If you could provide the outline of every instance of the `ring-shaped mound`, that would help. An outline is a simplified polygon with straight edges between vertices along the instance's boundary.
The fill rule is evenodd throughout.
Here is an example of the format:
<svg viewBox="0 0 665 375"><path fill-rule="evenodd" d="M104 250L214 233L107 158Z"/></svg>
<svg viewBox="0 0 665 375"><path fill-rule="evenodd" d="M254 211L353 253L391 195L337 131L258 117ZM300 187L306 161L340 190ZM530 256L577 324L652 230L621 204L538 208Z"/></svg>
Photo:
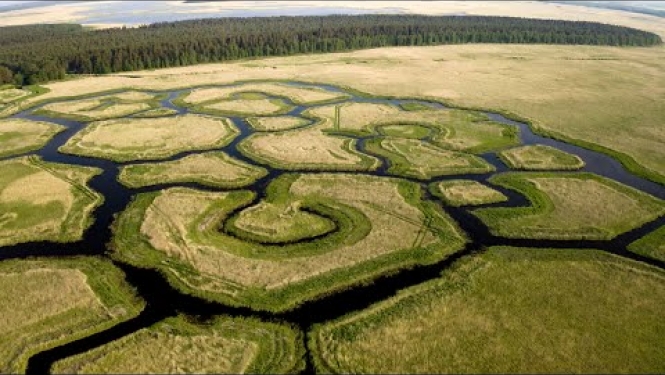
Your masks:
<svg viewBox="0 0 665 375"><path fill-rule="evenodd" d="M142 267L157 268L166 275L170 283L183 292L234 305L242 305L261 310L280 311L292 308L304 301L335 290L370 280L379 275L417 264L428 264L440 260L461 249L465 241L463 235L448 216L432 202L422 201L419 184L393 178L336 174L295 174L281 176L269 186L293 201L300 201L320 214L334 219L338 229L321 237L288 244L267 245L245 240L219 230L227 218L255 201L255 194L249 191L209 192L184 188L174 188L152 193L139 194L115 222L112 244L114 258ZM266 202L276 201L268 195Z"/></svg>
<svg viewBox="0 0 665 375"><path fill-rule="evenodd" d="M177 116L157 118L133 118L102 121L92 123L69 139L59 150L64 153L108 159L119 162L139 160L163 159L185 151L204 150L222 147L231 142L240 131L226 118L216 118L199 115L187 114Z"/></svg>

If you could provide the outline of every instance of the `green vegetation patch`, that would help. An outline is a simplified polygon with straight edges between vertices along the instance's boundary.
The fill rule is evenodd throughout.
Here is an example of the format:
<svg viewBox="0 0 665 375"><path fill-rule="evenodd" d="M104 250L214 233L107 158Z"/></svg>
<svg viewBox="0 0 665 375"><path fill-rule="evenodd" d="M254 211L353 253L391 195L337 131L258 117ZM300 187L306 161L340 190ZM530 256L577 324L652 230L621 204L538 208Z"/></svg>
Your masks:
<svg viewBox="0 0 665 375"><path fill-rule="evenodd" d="M272 117L253 117L247 118L247 122L257 131L282 131L301 127L309 123L310 121L304 118L291 116L274 116Z"/></svg>
<svg viewBox="0 0 665 375"><path fill-rule="evenodd" d="M232 141L239 132L229 119L221 118L215 118L201 115L188 114L179 116L157 118L135 119L131 118L102 121L92 123L69 139L58 151L65 153L109 159L119 162L124 162L136 160L159 159L170 157L184 151L213 149L223 147Z"/></svg>
<svg viewBox="0 0 665 375"><path fill-rule="evenodd" d="M419 125L384 125L377 128L380 134L391 137L400 138L422 139L427 137L431 134L432 130L431 128Z"/></svg>
<svg viewBox="0 0 665 375"><path fill-rule="evenodd" d="M231 99L219 101L202 103L204 104L191 107L192 110L199 112L213 115L232 116L264 116L285 114L294 108L279 99L247 97L242 97L237 99Z"/></svg>
<svg viewBox="0 0 665 375"><path fill-rule="evenodd" d="M527 145L502 151L498 153L499 157L510 167L514 169L531 170L576 170L580 169L585 165L584 161L577 156L546 145Z"/></svg>
<svg viewBox="0 0 665 375"><path fill-rule="evenodd" d="M490 182L515 190L525 195L531 203L531 207L501 208L481 208L473 211L490 229L493 234L512 238L575 239L586 239L607 240L657 218L665 213L665 202L642 192L614 181L589 173L569 173L508 172L491 177Z"/></svg>
<svg viewBox="0 0 665 375"><path fill-rule="evenodd" d="M112 94L87 98L64 101L60 101L46 104L35 111L36 114L79 121L87 121L104 120L114 118L118 118L142 112L159 107L159 101L162 97L155 94L135 91L125 91Z"/></svg>
<svg viewBox="0 0 665 375"><path fill-rule="evenodd" d="M428 105L423 103L413 102L405 102L407 103L402 103L398 106L402 109L406 111L417 111L430 110L433 108L432 107Z"/></svg>
<svg viewBox="0 0 665 375"><path fill-rule="evenodd" d="M6 157L40 149L54 136L65 129L63 126L45 122L32 121L23 119L2 119L0 122L0 157Z"/></svg>
<svg viewBox="0 0 665 375"><path fill-rule="evenodd" d="M137 113L132 117L143 118L151 118L168 116L175 115L179 112L174 109L168 108L154 108L156 109L151 109L144 112Z"/></svg>
<svg viewBox="0 0 665 375"><path fill-rule="evenodd" d="M4 318L0 319L0 373L24 373L28 358L39 352L77 340L97 332L103 331L120 322L136 316L143 307L143 302L136 297L132 289L126 282L123 274L108 261L93 257L78 257L62 259L47 259L11 260L0 262L0 315Z"/></svg>
<svg viewBox="0 0 665 375"><path fill-rule="evenodd" d="M56 362L53 368L53 373L79 374L121 373L128 374L165 373L270 374L297 373L304 368L304 349L300 332L293 328L282 324L262 322L254 319L218 317L204 324L191 322L184 316L170 318L87 352Z"/></svg>
<svg viewBox="0 0 665 375"><path fill-rule="evenodd" d="M28 156L0 162L0 226L0 246L4 246L27 242L38 241L72 242L81 239L84 230L92 224L91 211L102 203L103 197L86 185L91 178L101 173L100 169L44 162L36 156Z"/></svg>
<svg viewBox="0 0 665 375"><path fill-rule="evenodd" d="M204 185L226 188L236 188L250 185L260 178L266 175L267 171L263 168L248 164L233 158L223 152L215 151L190 155L177 160L165 162L136 164L122 167L117 179L123 184L132 188L169 183L186 182L195 182Z"/></svg>
<svg viewBox="0 0 665 375"><path fill-rule="evenodd" d="M428 142L415 139L409 139L387 137L372 139L366 143L366 149L370 152L386 157L390 160L390 166L388 172L395 175L425 179L430 179L437 176L472 173L487 173L495 170L494 167L479 157L471 154L443 149Z"/></svg>
<svg viewBox="0 0 665 375"><path fill-rule="evenodd" d="M437 279L401 291L394 297L334 321L315 326L308 336L315 366L318 373L662 373L665 369L662 349L665 344L665 322L662 318L662 307L665 303L665 273L659 269L595 250L561 250L510 248L492 248L482 255L467 258Z"/></svg>
<svg viewBox="0 0 665 375"><path fill-rule="evenodd" d="M28 90L11 87L0 90L0 105L5 105L16 101L31 95L32 92Z"/></svg>
<svg viewBox="0 0 665 375"><path fill-rule="evenodd" d="M665 225L638 240L632 243L628 247L629 251L656 259L665 261Z"/></svg>
<svg viewBox="0 0 665 375"><path fill-rule="evenodd" d="M364 171L373 170L379 167L380 163L378 159L358 152L356 148L357 140L350 138L326 134L321 128L322 123L311 127L275 133L261 133L253 134L238 144L238 150L247 156L261 163L288 170Z"/></svg>
<svg viewBox="0 0 665 375"><path fill-rule="evenodd" d="M457 207L461 206L476 205L482 205L507 201L508 199L505 195L500 192L478 182L471 180L450 180L437 183L431 183L429 189L432 194L440 198L448 205Z"/></svg>
<svg viewBox="0 0 665 375"><path fill-rule="evenodd" d="M417 264L428 264L442 259L462 248L465 240L453 222L435 203L421 200L419 184L396 179L342 174L289 174L276 179L269 185L266 199L250 207L255 197L250 191L208 192L183 188L174 188L152 193L139 194L114 224L113 257L143 267L156 268L163 272L174 286L182 291L216 301L263 310L282 311L329 292L369 280L381 274ZM265 207L292 207L290 223L272 227L276 232L265 234L270 224L265 217L257 223L264 233L252 229L243 231L242 220L244 215L257 216L251 211ZM336 228L319 237L326 228L328 219ZM314 227L296 228L294 223L314 223ZM267 216L285 212L275 208L268 210Z"/></svg>

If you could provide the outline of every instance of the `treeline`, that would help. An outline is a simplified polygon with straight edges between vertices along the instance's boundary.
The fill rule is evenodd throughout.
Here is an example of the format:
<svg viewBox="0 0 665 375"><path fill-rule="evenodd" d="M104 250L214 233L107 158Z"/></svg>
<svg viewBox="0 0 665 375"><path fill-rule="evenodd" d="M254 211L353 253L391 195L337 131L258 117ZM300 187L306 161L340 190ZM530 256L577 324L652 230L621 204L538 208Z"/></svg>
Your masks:
<svg viewBox="0 0 665 375"><path fill-rule="evenodd" d="M329 16L237 18L222 18L160 23L133 28L121 28L87 31L79 25L39 25L6 27L0 28L0 83L31 84L63 78L67 74L97 74L179 66L255 57L291 55L305 53L333 52L387 46L412 46L469 43L521 43L606 45L615 46L649 46L662 43L660 37L652 33L630 28L589 22L529 19L506 17L391 15L368 15L354 16L337 15Z"/></svg>

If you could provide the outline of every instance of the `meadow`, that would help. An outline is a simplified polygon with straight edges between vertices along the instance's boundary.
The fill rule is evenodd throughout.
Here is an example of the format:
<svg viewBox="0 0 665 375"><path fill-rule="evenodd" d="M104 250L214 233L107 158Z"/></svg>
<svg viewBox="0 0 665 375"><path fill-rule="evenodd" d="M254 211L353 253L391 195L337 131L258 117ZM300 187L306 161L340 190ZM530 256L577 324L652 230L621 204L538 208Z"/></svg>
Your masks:
<svg viewBox="0 0 665 375"><path fill-rule="evenodd" d="M541 145L528 145L501 151L498 153L499 157L510 167L514 169L525 170L576 170L581 169L584 165L583 160L576 156L549 146Z"/></svg>
<svg viewBox="0 0 665 375"><path fill-rule="evenodd" d="M257 131L282 131L300 127L309 123L308 120L300 117L282 116L276 116L272 117L251 117L247 118L247 121L252 128Z"/></svg>
<svg viewBox="0 0 665 375"><path fill-rule="evenodd" d="M135 296L133 290L124 279L124 275L107 260L93 257L76 257L57 259L7 260L0 263L0 314L4 317L0 322L0 373L24 373L28 358L34 354L84 337L96 332L103 331L120 322L136 316L143 307L143 302Z"/></svg>
<svg viewBox="0 0 665 375"><path fill-rule="evenodd" d="M442 199L445 204L456 207L463 206L469 206L480 205L503 202L509 200L504 194L476 181L468 180L449 180L436 183L429 184L429 189L432 194Z"/></svg>
<svg viewBox="0 0 665 375"><path fill-rule="evenodd" d="M401 291L395 296L368 308L316 326L310 331L308 344L312 352L317 373L659 373L665 370L665 361L660 354L664 341L665 322L661 319L660 308L665 301L665 273L660 269L594 250L558 250L518 248L492 248L480 255L467 258L442 274L440 278Z"/></svg>
<svg viewBox="0 0 665 375"><path fill-rule="evenodd" d="M290 327L282 324L262 322L254 319L243 318L217 317L203 324L195 322L186 316L179 316L166 319L152 326L141 329L129 335L85 353L59 361L54 364L52 373L81 374L117 373L132 374L163 373L271 374L296 373L304 368L304 349L300 332Z"/></svg>
<svg viewBox="0 0 665 375"><path fill-rule="evenodd" d="M50 123L33 121L21 119L2 119L0 122L0 158L17 155L39 149L43 146L57 134L64 130L64 127Z"/></svg>
<svg viewBox="0 0 665 375"><path fill-rule="evenodd" d="M642 255L663 261L665 261L665 225L629 245L628 250Z"/></svg>
<svg viewBox="0 0 665 375"><path fill-rule="evenodd" d="M42 115L79 121L96 121L123 117L148 111L158 107L161 96L156 95L145 92L133 91L123 91L118 93L75 100L61 101L46 104L35 112Z"/></svg>

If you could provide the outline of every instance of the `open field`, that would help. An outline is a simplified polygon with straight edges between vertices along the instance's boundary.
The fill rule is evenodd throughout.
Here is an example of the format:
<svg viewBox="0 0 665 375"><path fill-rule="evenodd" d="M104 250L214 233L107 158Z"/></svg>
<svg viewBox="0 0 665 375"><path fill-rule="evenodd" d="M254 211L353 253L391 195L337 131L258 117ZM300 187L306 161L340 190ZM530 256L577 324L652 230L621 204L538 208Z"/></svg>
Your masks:
<svg viewBox="0 0 665 375"><path fill-rule="evenodd" d="M129 285L125 282L123 274L108 261L90 257L79 257L63 259L49 259L11 260L0 262L0 315L4 318L0 319L0 373L23 373L29 357L38 352L70 342L109 328L119 322L136 316L143 307L143 302L138 299Z"/></svg>
<svg viewBox="0 0 665 375"><path fill-rule="evenodd" d="M4 119L0 121L0 157L6 157L40 149L54 136L65 129L64 127L56 124L19 119Z"/></svg>
<svg viewBox="0 0 665 375"><path fill-rule="evenodd" d="M460 249L464 242L462 235L447 215L433 204L420 199L418 184L386 178L338 174L284 175L270 184L265 204L298 205L311 213L329 218L337 224L337 230L324 237L304 242L271 246L247 240L217 229L233 211L251 203L254 194L246 191L224 192L206 192L182 188L175 188L154 193L140 194L120 216L114 225L113 257L144 267L158 268L177 289L209 299L269 311L281 311L327 292L349 286L395 269L415 264L427 264L441 259Z"/></svg>
<svg viewBox="0 0 665 375"><path fill-rule="evenodd" d="M185 151L210 149L222 147L230 142L238 133L238 129L226 118L215 118L199 115L188 114L174 117L138 119L117 119L92 123L69 139L59 150L64 153L103 158L121 162L136 160L157 159L166 158Z"/></svg>
<svg viewBox="0 0 665 375"><path fill-rule="evenodd" d="M146 111L150 109L158 107L159 104L157 95L144 92L132 91L125 91L112 94L74 100L56 102L47 104L35 111L37 114L80 121L88 121L103 120L122 117Z"/></svg>
<svg viewBox="0 0 665 375"><path fill-rule="evenodd" d="M490 178L490 182L515 190L525 195L531 203L531 207L501 208L481 208L473 211L490 229L493 234L513 238L578 239L591 239L606 240L640 226L665 214L665 202L620 183L589 173L507 172Z"/></svg>
<svg viewBox="0 0 665 375"><path fill-rule="evenodd" d="M283 114L293 109L281 100L277 99L259 98L252 98L250 99L231 99L207 103L191 107L191 109L200 112L215 115L242 116L263 116Z"/></svg>
<svg viewBox="0 0 665 375"><path fill-rule="evenodd" d="M261 322L257 320L241 318L217 317L212 321L203 325L188 321L186 316L173 317L85 353L56 362L52 373L82 374L116 373L131 374L163 373L270 374L296 373L304 368L304 350L301 340L301 334L294 329L285 325Z"/></svg>
<svg viewBox="0 0 665 375"><path fill-rule="evenodd" d="M92 223L91 211L102 203L103 197L85 185L90 179L102 171L94 168L42 162L36 155L0 161L1 174L0 179L0 246L37 241L73 242L80 239L85 231Z"/></svg>
<svg viewBox="0 0 665 375"><path fill-rule="evenodd" d="M665 261L665 226L660 228L642 238L634 242L628 246L628 250L646 256L663 261Z"/></svg>
<svg viewBox="0 0 665 375"><path fill-rule="evenodd" d="M574 170L581 169L584 165L584 161L577 156L565 152L549 146L541 145L528 145L501 151L498 154L502 161L510 167L514 169L531 170Z"/></svg>
<svg viewBox="0 0 665 375"><path fill-rule="evenodd" d="M418 134L423 134L425 129L429 129L432 143L443 148L474 153L481 153L518 144L517 129L491 121L484 115L474 111L433 109L413 111L404 111L393 105L369 103L345 103L340 105L332 105L314 108L305 112L307 116L316 118L325 119L324 128L334 134L364 135L382 133L387 129L389 133L399 133L398 126L408 126L402 132L414 131ZM407 138L416 138L412 135Z"/></svg>
<svg viewBox="0 0 665 375"><path fill-rule="evenodd" d="M134 115L134 117L143 118L150 118L167 116L174 115L178 113L176 110L168 108L156 108L154 109L148 110L144 112L140 112Z"/></svg>
<svg viewBox="0 0 665 375"><path fill-rule="evenodd" d="M339 170L344 171L373 170L379 166L379 160L357 151L355 146L357 141L351 138L329 135L321 130L326 125L325 121L316 126L276 133L268 133L254 134L241 142L238 146L239 151L256 161L289 170Z"/></svg>
<svg viewBox="0 0 665 375"><path fill-rule="evenodd" d="M449 180L431 184L429 188L432 194L442 199L448 205L457 207L471 205L482 205L507 201L508 199L504 194L478 182L471 180Z"/></svg>
<svg viewBox="0 0 665 375"><path fill-rule="evenodd" d="M400 138L421 139L430 136L433 130L427 127L419 125L385 125L377 127L379 133L385 136Z"/></svg>
<svg viewBox="0 0 665 375"><path fill-rule="evenodd" d="M213 88L204 88L192 90L189 94L180 99L179 104L190 105L199 105L214 101L225 99L229 99L235 95L246 93L261 93L267 95L284 97L289 99L296 104L307 105L319 104L341 100L348 98L348 94L340 93L334 93L315 87L301 87L279 83L255 83L249 82L236 86Z"/></svg>
<svg viewBox="0 0 665 375"><path fill-rule="evenodd" d="M278 116L274 117L253 117L247 118L247 122L257 131L281 131L288 130L302 126L310 122L308 120L303 118L290 116Z"/></svg>
<svg viewBox="0 0 665 375"><path fill-rule="evenodd" d="M661 333L665 328L661 308L665 301L665 274L662 270L595 250L560 250L513 248L491 248L487 253L466 259L438 279L400 291L396 296L367 309L315 327L308 336L318 373L662 373L665 369L665 360L661 354L665 339Z"/></svg>
<svg viewBox="0 0 665 375"><path fill-rule="evenodd" d="M245 163L233 158L222 152L208 152L199 154L190 155L177 160L165 162L136 164L122 167L117 179L126 186L133 188L159 184L183 182L195 182L204 185L226 188L237 188L250 185L258 179L268 174L265 169Z"/></svg>
<svg viewBox="0 0 665 375"><path fill-rule="evenodd" d="M128 87L140 89L166 89L255 79L288 79L336 84L379 95L429 97L459 105L500 110L531 120L535 128L559 137L577 140L588 147L601 146L603 151L618 156L630 169L655 180L665 182L665 152L662 143L665 139L660 124L665 112L662 101L657 100L665 91L665 47L629 48L585 46L525 45L475 45L471 44L427 47L395 47L325 55L297 56L218 64L212 64L84 78L45 85L51 92L24 101L21 105L56 98ZM665 36L665 29L660 18L653 18L661 23L647 22L645 18L631 15L630 19L624 17L624 22ZM423 75L422 71L445 71L447 74ZM602 22L609 20L593 16Z"/></svg>
<svg viewBox="0 0 665 375"><path fill-rule="evenodd" d="M414 139L408 139L387 137L370 140L366 145L368 151L385 157L390 160L390 166L388 172L394 175L412 177L422 179L430 179L437 176L457 174L478 173L487 173L495 170L493 166L477 156L461 152L445 150L430 143Z"/></svg>
<svg viewBox="0 0 665 375"><path fill-rule="evenodd" d="M28 90L16 88L7 88L3 89L0 89L0 106L6 104L11 103L25 97L29 96L32 93Z"/></svg>

